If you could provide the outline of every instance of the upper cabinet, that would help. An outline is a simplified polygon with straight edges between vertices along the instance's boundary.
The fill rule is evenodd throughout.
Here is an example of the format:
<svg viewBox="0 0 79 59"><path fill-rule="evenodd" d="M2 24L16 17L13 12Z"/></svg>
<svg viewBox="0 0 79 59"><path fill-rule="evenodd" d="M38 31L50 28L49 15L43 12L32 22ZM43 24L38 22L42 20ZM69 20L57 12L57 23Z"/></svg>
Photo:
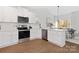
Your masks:
<svg viewBox="0 0 79 59"><path fill-rule="evenodd" d="M3 21L3 7L0 6L0 22Z"/></svg>
<svg viewBox="0 0 79 59"><path fill-rule="evenodd" d="M17 7L17 12L18 16L23 16L24 18L24 8L20 7Z"/></svg>
<svg viewBox="0 0 79 59"><path fill-rule="evenodd" d="M29 23L34 23L39 19L35 16L37 15L27 9L22 7L17 7L5 6L1 6L0 9L0 22L17 22L18 16L27 17L29 17Z"/></svg>
<svg viewBox="0 0 79 59"><path fill-rule="evenodd" d="M24 8L20 9L23 11L22 14L24 17L29 17L29 23L37 23L35 22L39 19L35 16L37 15L28 9ZM21 12L20 11L20 13L21 13Z"/></svg>
<svg viewBox="0 0 79 59"><path fill-rule="evenodd" d="M3 20L6 22L17 22L17 9L12 7L3 7Z"/></svg>

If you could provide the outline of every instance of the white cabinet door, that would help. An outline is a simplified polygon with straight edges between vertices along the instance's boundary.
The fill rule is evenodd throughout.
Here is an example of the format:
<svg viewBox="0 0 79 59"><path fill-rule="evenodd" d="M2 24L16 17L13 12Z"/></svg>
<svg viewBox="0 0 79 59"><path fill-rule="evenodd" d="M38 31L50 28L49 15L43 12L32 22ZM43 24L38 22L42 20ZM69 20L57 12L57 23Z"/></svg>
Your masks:
<svg viewBox="0 0 79 59"><path fill-rule="evenodd" d="M1 6L0 9L0 23L3 19L1 18L3 17L2 8Z"/></svg>
<svg viewBox="0 0 79 59"><path fill-rule="evenodd" d="M30 32L30 40L35 39L41 39L42 38L41 34L42 36L41 29L31 29Z"/></svg>
<svg viewBox="0 0 79 59"><path fill-rule="evenodd" d="M7 7L3 7L3 21L6 22L17 22L17 9L13 7L9 7L5 6Z"/></svg>
<svg viewBox="0 0 79 59"><path fill-rule="evenodd" d="M18 6L17 11L18 16L23 16L24 18L24 8L20 7L19 8Z"/></svg>
<svg viewBox="0 0 79 59"><path fill-rule="evenodd" d="M65 44L65 31L61 30L54 30L50 29L52 30L48 30L48 41L57 45L61 47L63 47Z"/></svg>
<svg viewBox="0 0 79 59"><path fill-rule="evenodd" d="M16 24L4 23L0 23L1 28L0 31L0 48L3 47L4 47L18 43L18 31L16 27Z"/></svg>
<svg viewBox="0 0 79 59"><path fill-rule="evenodd" d="M18 31L13 31L15 32L10 32L11 34L11 41L14 43L18 43Z"/></svg>
<svg viewBox="0 0 79 59"><path fill-rule="evenodd" d="M20 10L22 10L21 14L22 13L24 17L29 17L30 15L30 11L29 13L28 9L23 8Z"/></svg>
<svg viewBox="0 0 79 59"><path fill-rule="evenodd" d="M14 33L10 32L1 32L0 30L0 48L12 45L18 43L18 40L16 36L17 36L16 32L14 36Z"/></svg>
<svg viewBox="0 0 79 59"><path fill-rule="evenodd" d="M5 23L7 22L3 23L0 23L0 28L1 26L0 31L6 31L6 32L11 31L14 32L12 31L17 31L17 29L16 24L11 23L13 24L9 23Z"/></svg>

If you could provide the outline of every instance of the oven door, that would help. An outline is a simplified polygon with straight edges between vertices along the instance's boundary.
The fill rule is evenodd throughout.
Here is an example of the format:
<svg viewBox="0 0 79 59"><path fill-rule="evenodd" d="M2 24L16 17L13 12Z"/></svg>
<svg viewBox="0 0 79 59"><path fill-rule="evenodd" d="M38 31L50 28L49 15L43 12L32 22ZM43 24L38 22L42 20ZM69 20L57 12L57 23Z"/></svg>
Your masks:
<svg viewBox="0 0 79 59"><path fill-rule="evenodd" d="M19 39L28 38L30 37L30 30L25 30L27 31L19 31L19 37L18 35Z"/></svg>

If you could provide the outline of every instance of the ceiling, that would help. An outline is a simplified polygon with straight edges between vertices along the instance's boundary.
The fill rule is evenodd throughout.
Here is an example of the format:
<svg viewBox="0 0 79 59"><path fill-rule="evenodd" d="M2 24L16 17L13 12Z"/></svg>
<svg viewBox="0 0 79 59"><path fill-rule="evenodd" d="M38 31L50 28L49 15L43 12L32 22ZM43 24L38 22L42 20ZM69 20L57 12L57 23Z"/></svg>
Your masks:
<svg viewBox="0 0 79 59"><path fill-rule="evenodd" d="M24 8L26 8L35 13L39 15L39 14L44 15L48 14L49 15L57 15L57 6L24 6ZM62 15L67 14L72 12L79 11L79 6L60 6L59 9L59 15Z"/></svg>

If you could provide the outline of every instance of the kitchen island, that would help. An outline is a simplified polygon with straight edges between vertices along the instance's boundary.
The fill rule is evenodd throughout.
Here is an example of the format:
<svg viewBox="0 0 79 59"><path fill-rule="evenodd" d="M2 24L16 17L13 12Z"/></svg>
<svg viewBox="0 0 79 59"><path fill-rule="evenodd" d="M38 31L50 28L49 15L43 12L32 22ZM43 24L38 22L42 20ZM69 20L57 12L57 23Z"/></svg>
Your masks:
<svg viewBox="0 0 79 59"><path fill-rule="evenodd" d="M50 42L59 46L62 47L65 45L66 37L66 29L53 28L42 28L46 30L47 30L47 37L48 42ZM44 37L46 34L46 33L42 33L45 34Z"/></svg>
<svg viewBox="0 0 79 59"><path fill-rule="evenodd" d="M65 30L61 29L48 29L48 41L57 45L61 47L63 47L65 45L66 37L65 38L66 34L65 36Z"/></svg>

